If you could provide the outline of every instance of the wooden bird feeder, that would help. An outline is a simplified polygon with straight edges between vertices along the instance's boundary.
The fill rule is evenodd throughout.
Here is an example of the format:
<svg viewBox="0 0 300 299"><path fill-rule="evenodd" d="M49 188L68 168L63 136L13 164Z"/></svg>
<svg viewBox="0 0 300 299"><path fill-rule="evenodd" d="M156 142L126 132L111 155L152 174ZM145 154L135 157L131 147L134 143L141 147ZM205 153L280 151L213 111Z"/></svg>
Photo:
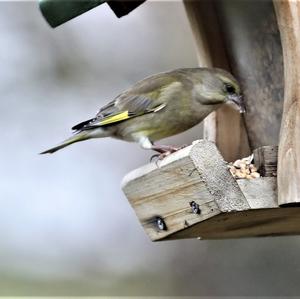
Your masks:
<svg viewBox="0 0 300 299"><path fill-rule="evenodd" d="M204 121L204 139L156 163L149 164L131 172L124 178L122 187L146 232L153 241L183 238L228 238L300 234L300 189L300 2L293 0L204 0L198 1L184 0L185 9L195 38L200 66L224 68L232 72L241 84L247 113L243 116L229 107L224 107L213 113ZM51 26L55 27L84 12L106 1L102 0L66 1L40 0L40 6L43 14ZM243 179L235 180L229 171L226 161L232 161L250 154L254 152L254 161L263 177L249 180ZM119 17L128 13L144 1L108 1L107 2Z"/></svg>
<svg viewBox="0 0 300 299"><path fill-rule="evenodd" d="M220 67L231 71L239 81L242 87L247 113L242 116L229 107L224 107L209 116L204 123L204 139L156 163L151 163L129 173L123 180L122 187L140 222L152 241L185 238L211 239L220 238L232 238L300 234L300 228L300 140L300 2L291 0L243 1L236 0L192 1L185 0L184 4L196 42L200 66ZM254 179L234 179L230 173L226 161L232 161L252 154L262 177Z"/></svg>

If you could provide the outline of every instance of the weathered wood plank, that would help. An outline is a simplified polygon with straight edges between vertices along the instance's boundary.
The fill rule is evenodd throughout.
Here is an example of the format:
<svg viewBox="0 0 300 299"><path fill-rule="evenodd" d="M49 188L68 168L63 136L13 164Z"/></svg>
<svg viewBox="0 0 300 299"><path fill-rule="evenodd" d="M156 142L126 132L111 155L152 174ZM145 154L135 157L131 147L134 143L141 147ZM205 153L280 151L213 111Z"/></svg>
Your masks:
<svg viewBox="0 0 300 299"><path fill-rule="evenodd" d="M247 200L251 209L255 209L274 208L278 207L277 198L277 181L275 177L261 177L254 179L247 180L249 179L238 179L237 182L240 188Z"/></svg>
<svg viewBox="0 0 300 299"><path fill-rule="evenodd" d="M300 144L299 140L300 132L300 2L291 0L277 1L274 2L282 43L284 63L284 81L285 85L284 98L284 106L281 126L279 147L278 160L278 196L279 204L289 204L300 203Z"/></svg>
<svg viewBox="0 0 300 299"><path fill-rule="evenodd" d="M220 213L220 210L214 200L214 196L209 191L206 187L205 182L201 177L190 156L193 145L177 152L156 163L151 163L128 174L124 179L122 183L122 188L145 230L152 240L156 240L162 238L186 227L186 225L191 225ZM195 201L201 210L201 214L193 214L189 203ZM158 217L162 219L166 225L166 229L158 229L156 221Z"/></svg>
<svg viewBox="0 0 300 299"><path fill-rule="evenodd" d="M283 95L284 91L283 68L283 59L281 42L274 7L272 0L212 0L215 4L219 17L219 21L222 25L222 32L228 56L228 60L232 70L232 73L236 76L242 87L243 97L247 112L243 115L250 145L252 151L256 148L267 145L278 145L281 118L283 109Z"/></svg>
<svg viewBox="0 0 300 299"><path fill-rule="evenodd" d="M253 155L254 153L254 163L262 177L268 177L277 176L278 151L278 146L263 146L254 150Z"/></svg>
<svg viewBox="0 0 300 299"><path fill-rule="evenodd" d="M228 166L219 152L215 144L204 140L195 143L191 148L189 156L198 171L201 178L205 183L206 187L213 196L217 204L222 212L226 212L236 210L241 210L248 209L249 205L247 202L236 181L231 174Z"/></svg>
<svg viewBox="0 0 300 299"><path fill-rule="evenodd" d="M184 229L166 237L164 240L181 239L188 238L211 239L241 238L250 237L255 237L299 235L300 233L300 207L294 207L292 208L283 208L253 209L244 211L225 213L220 214L207 220L190 227L188 229Z"/></svg>

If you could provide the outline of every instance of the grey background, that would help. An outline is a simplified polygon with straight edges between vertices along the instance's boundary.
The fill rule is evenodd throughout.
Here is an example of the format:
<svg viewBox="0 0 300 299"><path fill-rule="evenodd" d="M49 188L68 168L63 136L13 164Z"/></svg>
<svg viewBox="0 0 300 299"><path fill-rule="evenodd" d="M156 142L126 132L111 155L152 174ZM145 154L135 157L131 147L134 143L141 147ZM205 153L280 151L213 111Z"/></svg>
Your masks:
<svg viewBox="0 0 300 299"><path fill-rule="evenodd" d="M94 140L75 145L51 156L39 156L37 153L59 142L69 135L71 126L93 116L101 106L135 82L151 74L178 67L191 67L197 65L192 35L181 2L147 2L125 18L117 19L105 4L54 30L50 29L42 18L35 2L0 2L0 112L1 138L0 175L0 295L228 295L299 295L299 238L295 237L216 241L187 240L151 243L139 224L134 213L120 189L120 181L127 172L147 162L152 153L140 149L137 145L110 139ZM200 126L166 141L175 144L189 143L201 136Z"/></svg>

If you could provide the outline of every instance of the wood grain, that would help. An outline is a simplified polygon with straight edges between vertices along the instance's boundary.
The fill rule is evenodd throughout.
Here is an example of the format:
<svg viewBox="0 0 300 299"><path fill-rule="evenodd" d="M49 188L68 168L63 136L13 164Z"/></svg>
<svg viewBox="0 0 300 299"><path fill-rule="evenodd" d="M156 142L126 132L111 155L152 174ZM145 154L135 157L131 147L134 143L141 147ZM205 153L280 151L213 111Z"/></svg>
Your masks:
<svg viewBox="0 0 300 299"><path fill-rule="evenodd" d="M220 214L205 221L197 224L188 229L184 229L172 235L170 235L162 240L182 239L187 238L210 239L223 239L234 238L257 237L283 236L296 235L300 234L300 207L294 207L292 208L253 209L244 211L225 213Z"/></svg>
<svg viewBox="0 0 300 299"><path fill-rule="evenodd" d="M278 176L277 175L278 151L278 146L264 146L258 148L254 150L253 155L254 153L254 162L261 176L266 177Z"/></svg>
<svg viewBox="0 0 300 299"><path fill-rule="evenodd" d="M256 148L268 145L278 145L281 119L283 108L284 77L283 70L283 56L280 36L273 4L271 0L215 0L216 7L220 22L230 65L233 73L237 78L242 88L244 102L246 107L246 112L244 116L245 125L247 130L249 143L252 151Z"/></svg>
<svg viewBox="0 0 300 299"><path fill-rule="evenodd" d="M251 209L255 209L274 208L278 207L277 198L277 181L275 177L262 177L254 179L238 179L237 182L241 190L246 198Z"/></svg>
<svg viewBox="0 0 300 299"><path fill-rule="evenodd" d="M274 2L282 43L284 63L284 81L285 85L284 98L284 105L281 126L278 159L278 196L279 204L289 204L300 203L300 113L300 2L291 0L277 1Z"/></svg>

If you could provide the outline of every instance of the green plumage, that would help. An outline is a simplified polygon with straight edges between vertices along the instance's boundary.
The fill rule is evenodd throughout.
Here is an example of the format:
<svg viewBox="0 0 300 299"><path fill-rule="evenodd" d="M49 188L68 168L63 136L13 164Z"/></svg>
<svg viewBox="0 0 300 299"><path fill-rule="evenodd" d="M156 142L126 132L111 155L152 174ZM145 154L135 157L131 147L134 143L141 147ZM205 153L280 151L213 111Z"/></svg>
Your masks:
<svg viewBox="0 0 300 299"><path fill-rule="evenodd" d="M232 75L225 71L220 69L196 68L191 68L187 69L179 69L163 73L157 74L140 81L127 90L122 93L106 105L102 107L94 118L79 124L73 127L76 131L74 136L68 139L60 145L42 153L52 153L66 146L76 142L92 138L99 138L108 136L128 141L138 142L144 148L155 149L151 142L177 134L188 129L202 121L208 114L227 102L234 102L242 111L242 107L239 84Z"/></svg>

